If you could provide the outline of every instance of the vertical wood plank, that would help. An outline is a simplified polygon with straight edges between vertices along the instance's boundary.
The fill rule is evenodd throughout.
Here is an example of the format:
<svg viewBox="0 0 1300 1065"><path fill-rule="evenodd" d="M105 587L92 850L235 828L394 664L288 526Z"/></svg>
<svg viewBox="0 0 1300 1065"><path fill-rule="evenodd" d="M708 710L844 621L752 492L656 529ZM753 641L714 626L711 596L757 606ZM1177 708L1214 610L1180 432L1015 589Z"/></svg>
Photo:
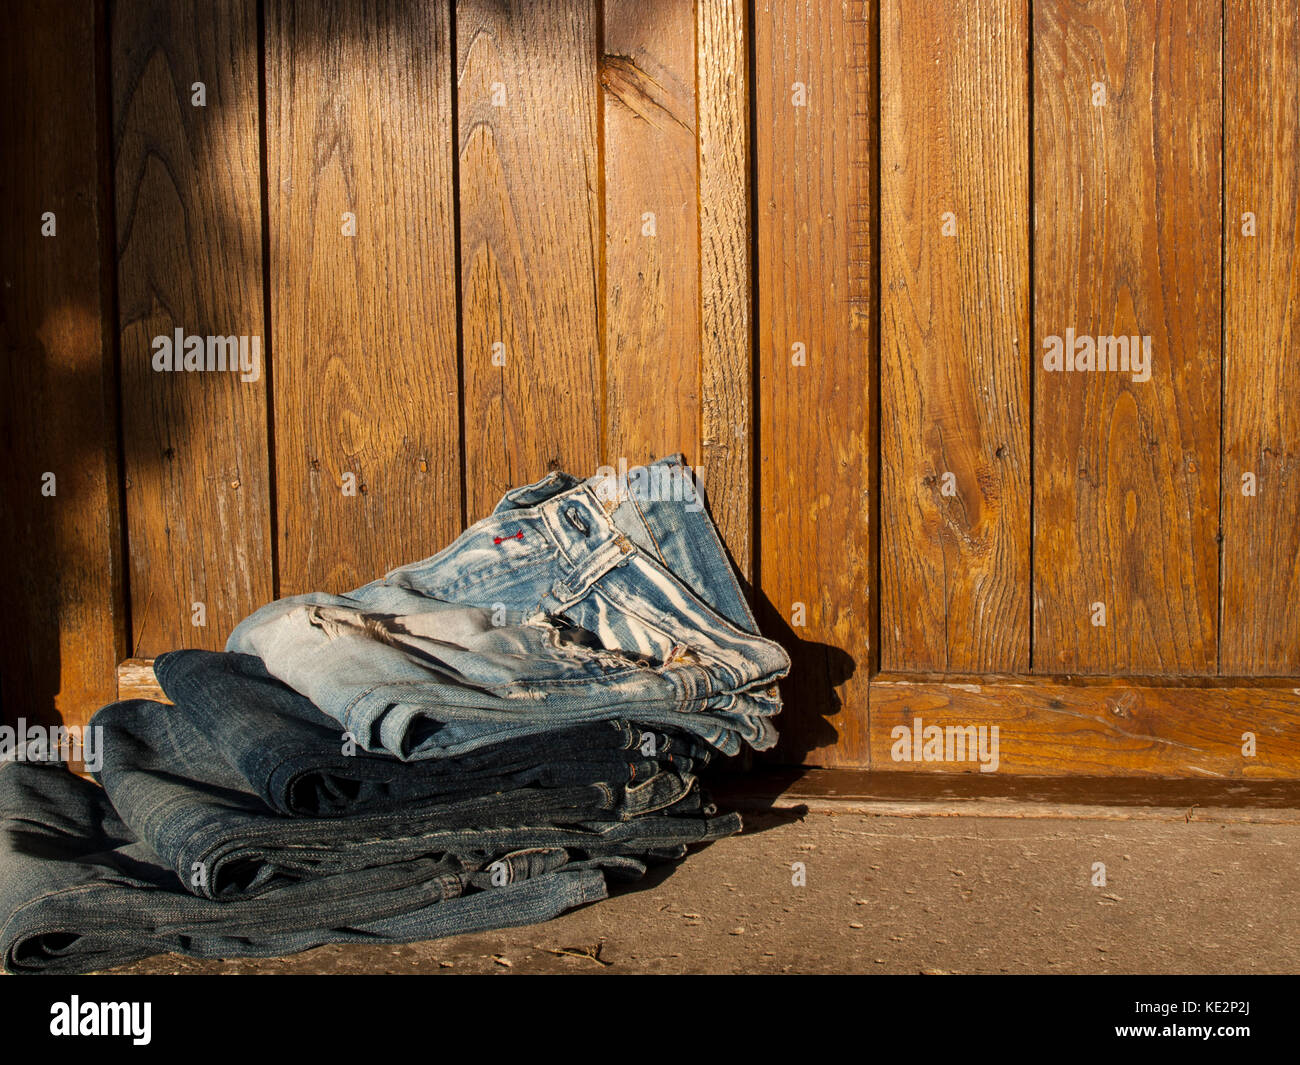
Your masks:
<svg viewBox="0 0 1300 1065"><path fill-rule="evenodd" d="M1220 346L1220 147L1221 143L1220 6L1185 0L1039 0L1034 11L1035 335L1035 670L1048 673L1203 674L1217 669ZM1050 336L1067 340L1074 337L1151 337L1150 380L1116 370L1049 371L1043 362Z"/></svg>
<svg viewBox="0 0 1300 1065"><path fill-rule="evenodd" d="M900 0L884 0L881 17L881 660L884 669L927 672L1026 672L1029 666L1030 492L1029 252L1028 13L1026 0L988 0L914 8Z"/></svg>
<svg viewBox="0 0 1300 1065"><path fill-rule="evenodd" d="M863 3L828 6L810 0L761 0L756 9L755 48L760 433L760 622L766 633L785 640L795 661L781 721L783 759L828 764L867 763L867 683L873 639L874 569L871 514L874 449L871 287L872 187L876 148L872 140L874 5Z"/></svg>
<svg viewBox="0 0 1300 1065"><path fill-rule="evenodd" d="M254 0L229 0L217 5L128 0L115 4L112 28L118 278L127 513L130 546L133 653L148 656L179 646L221 647L233 624L269 598L272 590L265 345L252 381L228 370L154 370L157 337L234 337L264 339L259 166L258 35ZM195 603L203 604L204 626L193 625ZM195 85L202 82L206 103L195 106Z"/></svg>
<svg viewBox="0 0 1300 1065"><path fill-rule="evenodd" d="M444 5L321 3L274 0L267 9L267 74L271 283L281 595L319 588L337 592L370 580L396 565L433 554L457 534L461 525L450 16Z"/></svg>
<svg viewBox="0 0 1300 1065"><path fill-rule="evenodd" d="M1295 6L1260 0L1244 0L1226 6L1225 231L1226 270L1224 290L1223 570L1221 671L1231 675L1300 675L1300 358L1300 251L1300 14Z"/></svg>
<svg viewBox="0 0 1300 1065"><path fill-rule="evenodd" d="M543 2L460 0L456 9L460 233L467 505L471 521L489 511L503 492L559 468L582 475L594 472L601 444L603 399L601 386L599 210L600 164L596 130L598 33L594 0L547 0Z"/></svg>
<svg viewBox="0 0 1300 1065"><path fill-rule="evenodd" d="M6 148L0 190L10 220L0 252L0 332L5 352L0 374L5 414L0 432L0 464L6 476L5 500L0 507L0 598L0 718L81 725L115 693L115 666L126 646L110 312L102 270L113 240L101 211L100 178L108 174L98 134L105 58L98 48L94 5L39 2L8 8L0 76L0 141ZM53 232L43 236L46 212L53 212ZM53 495L43 494L46 474L53 475Z"/></svg>
<svg viewBox="0 0 1300 1065"><path fill-rule="evenodd" d="M648 5L636 0L604 0L604 39L599 71L603 102L605 257L605 378L606 416L603 463L615 465L620 457L635 466L681 450L691 464L699 462L700 400L699 232L695 116L695 29L693 0L668 0Z"/></svg>
<svg viewBox="0 0 1300 1065"><path fill-rule="evenodd" d="M745 0L696 0L697 100L702 434L701 452L709 511L732 558L747 585L754 579L753 534L752 440L753 344L749 81L748 63L750 31Z"/></svg>

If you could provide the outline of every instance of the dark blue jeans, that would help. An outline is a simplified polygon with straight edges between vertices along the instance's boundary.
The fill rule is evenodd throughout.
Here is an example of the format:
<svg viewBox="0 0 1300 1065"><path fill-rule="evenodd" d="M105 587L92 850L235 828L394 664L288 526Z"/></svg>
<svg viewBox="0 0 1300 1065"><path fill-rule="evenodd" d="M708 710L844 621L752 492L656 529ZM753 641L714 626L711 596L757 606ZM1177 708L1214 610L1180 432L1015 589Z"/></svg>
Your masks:
<svg viewBox="0 0 1300 1065"><path fill-rule="evenodd" d="M337 721L318 710L308 699L270 675L255 656L190 650L164 654L155 661L155 673L165 693L181 710L173 714L175 727L201 734L194 742L203 756L191 771L215 784L229 786L228 775L236 774L235 788L248 789L274 812L300 816L335 816L405 807L415 800L464 798L527 786L555 787L600 781L615 784L641 783L664 767L689 775L708 762L711 750L687 734L667 729L647 730L619 720L598 721L504 742L454 758L406 763L366 751L348 736ZM149 756L140 748L150 740L127 738L123 712L109 708L96 717L96 724L111 725L128 744L114 743L108 765L136 769L147 759L167 773L166 759L188 742L168 741L168 750Z"/></svg>
<svg viewBox="0 0 1300 1065"><path fill-rule="evenodd" d="M169 950L200 956L275 956L327 942L422 939L539 921L606 894L605 875L636 877L650 860L681 857L686 847L738 831L736 815L718 816L693 775L709 753L686 737L615 721L600 721L477 750L463 758L411 763L351 750L336 724L274 678L251 656L189 651L162 656L157 673L174 706L139 699L110 704L93 717L103 755L98 787L55 765L0 765L0 952L8 971L83 971Z"/></svg>
<svg viewBox="0 0 1300 1065"><path fill-rule="evenodd" d="M277 956L336 942L408 942L538 922L606 896L605 870L635 875L640 869L632 859L573 860L563 850L502 856L506 864L492 872L443 853L337 875L299 880L272 894L251 899L221 902L188 893L174 871L122 823L101 789L54 764L7 763L0 766L0 955L10 973L73 973L105 968L166 951L200 957Z"/></svg>
<svg viewBox="0 0 1300 1065"><path fill-rule="evenodd" d="M200 956L275 956L327 942L424 939L544 920L605 894L605 874L636 877L652 859L681 857L687 844L715 839L739 830L736 815L716 816L691 775L662 770L639 784L610 784L597 779L550 788L534 786L447 801L424 799L402 808L333 818L293 818L271 810L186 721L183 709L137 699L105 707L103 789L54 764L0 764L0 952L9 971L85 971L168 950Z"/></svg>

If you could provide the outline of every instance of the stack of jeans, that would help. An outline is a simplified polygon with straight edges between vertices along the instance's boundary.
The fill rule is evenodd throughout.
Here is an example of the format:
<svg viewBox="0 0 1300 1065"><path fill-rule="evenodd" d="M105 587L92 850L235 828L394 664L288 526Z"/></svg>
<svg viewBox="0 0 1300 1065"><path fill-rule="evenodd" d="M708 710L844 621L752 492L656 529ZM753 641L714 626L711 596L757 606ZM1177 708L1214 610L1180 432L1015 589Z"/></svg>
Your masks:
<svg viewBox="0 0 1300 1065"><path fill-rule="evenodd" d="M717 811L696 776L713 754L771 747L780 700L774 684L790 667L784 651L761 637L687 469L675 458L642 469L629 482L600 474L584 481L560 472L507 494L494 512L441 552L343 596L312 594L273 602L238 625L223 652L176 651L155 661L158 680L173 705L139 699L111 703L93 717L103 754L94 785L57 765L17 762L0 766L0 955L8 972L81 972L167 951L203 957L276 956L331 942L406 942L537 922L607 895L607 879L640 877L649 862L682 858L688 846L738 832L739 817Z"/></svg>

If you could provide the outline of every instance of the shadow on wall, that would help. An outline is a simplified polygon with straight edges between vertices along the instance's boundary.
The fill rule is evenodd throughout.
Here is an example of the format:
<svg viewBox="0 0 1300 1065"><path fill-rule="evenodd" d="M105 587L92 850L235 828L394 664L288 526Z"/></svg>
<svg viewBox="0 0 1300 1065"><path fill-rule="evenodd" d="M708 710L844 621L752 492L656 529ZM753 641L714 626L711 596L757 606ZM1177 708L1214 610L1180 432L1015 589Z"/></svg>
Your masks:
<svg viewBox="0 0 1300 1065"><path fill-rule="evenodd" d="M113 666L123 646L118 605L121 563L117 505L114 393L100 251L109 244L100 196L102 171L97 151L97 67L94 60L95 18L92 5L30 4L11 10L0 63L0 144L4 144L1 198L11 212L0 254L0 343L5 354L0 372L0 476L5 486L0 506L0 715L6 721L81 723L114 690Z"/></svg>
<svg viewBox="0 0 1300 1065"><path fill-rule="evenodd" d="M724 543L724 550L746 598L750 602L760 633L784 647L791 659L791 672L779 685L783 706L776 723L780 737L776 749L757 756L763 763L796 766L804 764L809 754L815 750L834 748L839 734L829 719L838 715L843 705L838 689L855 674L858 663L842 648L801 637L769 597L754 587L736 564L729 547ZM744 769L753 757L743 754L726 761L724 770Z"/></svg>
<svg viewBox="0 0 1300 1065"><path fill-rule="evenodd" d="M839 733L829 719L841 713L842 701L838 689L856 673L857 663L843 648L803 638L797 634L774 603L759 591L755 604L755 614L763 635L780 643L790 655L792 663L791 672L780 684L784 709L776 721L781 737L775 752L765 757L776 763L795 765L805 763L807 755L816 750L835 748Z"/></svg>

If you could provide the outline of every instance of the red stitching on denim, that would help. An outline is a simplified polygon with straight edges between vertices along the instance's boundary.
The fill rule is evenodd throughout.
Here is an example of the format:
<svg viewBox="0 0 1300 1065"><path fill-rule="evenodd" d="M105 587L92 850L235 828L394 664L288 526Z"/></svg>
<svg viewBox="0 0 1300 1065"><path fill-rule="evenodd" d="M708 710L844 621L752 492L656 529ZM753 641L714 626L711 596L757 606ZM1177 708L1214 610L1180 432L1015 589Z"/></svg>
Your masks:
<svg viewBox="0 0 1300 1065"><path fill-rule="evenodd" d="M521 528L517 533L512 536L503 537L499 536L495 536L493 539L494 545L499 545L509 539L514 539L522 541L524 537L523 531Z"/></svg>

